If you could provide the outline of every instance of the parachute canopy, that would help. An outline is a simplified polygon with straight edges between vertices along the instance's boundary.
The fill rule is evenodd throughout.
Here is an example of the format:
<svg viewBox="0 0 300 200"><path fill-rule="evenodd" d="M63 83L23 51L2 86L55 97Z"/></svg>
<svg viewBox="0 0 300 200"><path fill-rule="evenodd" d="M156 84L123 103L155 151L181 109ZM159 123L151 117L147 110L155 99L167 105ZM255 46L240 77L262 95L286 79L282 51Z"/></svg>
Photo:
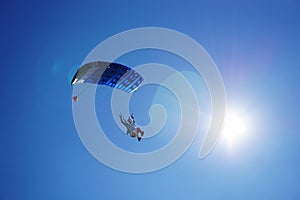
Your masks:
<svg viewBox="0 0 300 200"><path fill-rule="evenodd" d="M71 85L83 83L90 83L95 84L106 85L111 87L116 88L129 93L134 92L139 86L142 82L144 80L142 76L135 71L128 67L117 63L114 63L98 61L96 62L91 62L84 65L79 68L71 81Z"/></svg>

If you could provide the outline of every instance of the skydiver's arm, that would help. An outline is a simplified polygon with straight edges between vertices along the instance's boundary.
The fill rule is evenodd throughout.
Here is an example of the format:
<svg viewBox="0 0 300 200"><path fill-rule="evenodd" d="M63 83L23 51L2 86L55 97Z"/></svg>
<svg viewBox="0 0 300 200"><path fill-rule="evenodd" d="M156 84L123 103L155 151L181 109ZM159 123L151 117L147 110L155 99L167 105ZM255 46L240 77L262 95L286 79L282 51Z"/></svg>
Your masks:
<svg viewBox="0 0 300 200"><path fill-rule="evenodd" d="M123 125L127 125L127 124L125 120L121 114L120 116L120 120Z"/></svg>

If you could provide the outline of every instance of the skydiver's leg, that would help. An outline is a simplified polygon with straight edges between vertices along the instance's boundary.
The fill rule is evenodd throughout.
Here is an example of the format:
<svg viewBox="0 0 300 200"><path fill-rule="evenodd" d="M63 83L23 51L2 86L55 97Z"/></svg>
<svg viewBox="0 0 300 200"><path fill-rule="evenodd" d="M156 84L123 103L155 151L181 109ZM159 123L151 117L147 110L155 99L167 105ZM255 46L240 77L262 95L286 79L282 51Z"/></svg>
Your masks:
<svg viewBox="0 0 300 200"><path fill-rule="evenodd" d="M131 137L137 137L137 134L133 131L130 133Z"/></svg>
<svg viewBox="0 0 300 200"><path fill-rule="evenodd" d="M142 138L137 130L137 138L139 142Z"/></svg>
<svg viewBox="0 0 300 200"><path fill-rule="evenodd" d="M139 132L142 138L144 134L144 130L143 132L139 127L137 128L136 129L138 134Z"/></svg>
<svg viewBox="0 0 300 200"><path fill-rule="evenodd" d="M141 130L138 126L138 128L136 128L137 136L138 141L140 141L141 140L143 135Z"/></svg>
<svg viewBox="0 0 300 200"><path fill-rule="evenodd" d="M145 132L140 129L141 136L143 137L144 133Z"/></svg>

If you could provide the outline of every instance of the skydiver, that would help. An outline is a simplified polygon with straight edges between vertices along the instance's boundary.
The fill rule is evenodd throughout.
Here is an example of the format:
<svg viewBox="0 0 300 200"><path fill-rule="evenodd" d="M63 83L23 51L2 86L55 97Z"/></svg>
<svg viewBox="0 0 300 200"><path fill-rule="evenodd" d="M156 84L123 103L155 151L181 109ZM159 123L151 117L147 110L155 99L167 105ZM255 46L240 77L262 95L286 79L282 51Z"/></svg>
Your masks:
<svg viewBox="0 0 300 200"><path fill-rule="evenodd" d="M144 130L143 132L139 127L136 126L135 121L132 113L130 117L128 117L127 122L122 115L121 113L120 115L120 120L123 125L127 128L127 136L128 134L132 137L137 137L137 138L139 142L142 138L144 134Z"/></svg>

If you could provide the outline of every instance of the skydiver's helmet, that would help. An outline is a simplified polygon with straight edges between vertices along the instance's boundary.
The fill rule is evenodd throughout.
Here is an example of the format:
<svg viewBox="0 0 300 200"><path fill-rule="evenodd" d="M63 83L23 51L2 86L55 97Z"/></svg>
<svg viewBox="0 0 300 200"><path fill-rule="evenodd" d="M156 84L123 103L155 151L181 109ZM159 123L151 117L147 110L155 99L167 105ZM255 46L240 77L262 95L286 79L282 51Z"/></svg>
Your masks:
<svg viewBox="0 0 300 200"><path fill-rule="evenodd" d="M131 118L129 116L127 122L130 124L133 122Z"/></svg>

